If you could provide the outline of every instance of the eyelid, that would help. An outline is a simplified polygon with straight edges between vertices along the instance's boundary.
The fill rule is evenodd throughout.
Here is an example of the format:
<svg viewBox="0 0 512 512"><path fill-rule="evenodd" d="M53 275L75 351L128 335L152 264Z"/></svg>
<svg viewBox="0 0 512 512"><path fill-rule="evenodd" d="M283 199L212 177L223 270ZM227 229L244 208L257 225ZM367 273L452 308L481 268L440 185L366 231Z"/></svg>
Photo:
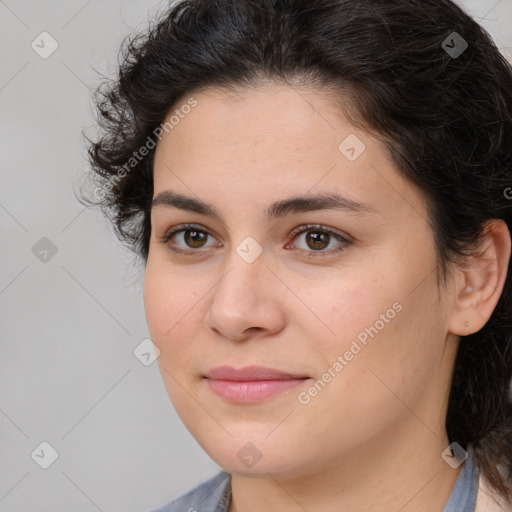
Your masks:
<svg viewBox="0 0 512 512"><path fill-rule="evenodd" d="M290 235L293 241L297 236L309 231L315 231L324 232L336 238L341 245L334 249L317 251L304 249L296 249L302 253L307 253L309 257L327 257L343 253L347 247L354 243L353 239L347 235L343 234L337 230L324 225L314 224L305 224L296 228Z"/></svg>
<svg viewBox="0 0 512 512"><path fill-rule="evenodd" d="M322 231L336 236L347 241L352 240L346 235L333 228L324 225L316 224L304 224L299 226L290 233L290 237L294 238L297 235L307 231L311 231L317 229L318 231Z"/></svg>
<svg viewBox="0 0 512 512"><path fill-rule="evenodd" d="M209 231L211 230L205 228L199 224L194 224L184 223L172 227L168 230L160 237L160 241L165 244L168 244L169 240L178 233L189 230L194 230L206 233L207 235L212 236L215 238L218 237ZM186 250L179 248L174 248L170 250L174 250L176 252L190 253L191 252L200 253L201 249L193 250L195 249Z"/></svg>

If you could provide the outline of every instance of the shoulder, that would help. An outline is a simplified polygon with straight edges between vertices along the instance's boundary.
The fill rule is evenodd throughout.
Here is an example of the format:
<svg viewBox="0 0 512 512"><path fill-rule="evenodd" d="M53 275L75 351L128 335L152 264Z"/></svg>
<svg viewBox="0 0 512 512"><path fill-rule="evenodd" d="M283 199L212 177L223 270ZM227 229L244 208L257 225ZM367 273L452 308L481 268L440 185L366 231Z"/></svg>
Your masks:
<svg viewBox="0 0 512 512"><path fill-rule="evenodd" d="M224 471L222 471L213 477L203 482L191 490L167 504L157 509L152 510L147 512L227 512L231 493L231 475Z"/></svg>

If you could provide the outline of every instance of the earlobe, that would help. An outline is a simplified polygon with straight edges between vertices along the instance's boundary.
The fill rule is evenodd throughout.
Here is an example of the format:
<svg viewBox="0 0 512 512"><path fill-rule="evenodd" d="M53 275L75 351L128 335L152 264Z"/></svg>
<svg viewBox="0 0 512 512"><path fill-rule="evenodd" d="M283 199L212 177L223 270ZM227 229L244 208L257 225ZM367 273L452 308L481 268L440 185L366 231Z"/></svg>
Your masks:
<svg viewBox="0 0 512 512"><path fill-rule="evenodd" d="M467 259L464 268L460 269L455 291L455 302L449 331L457 335L464 336L477 332L485 325L493 313L503 289L507 275L511 251L511 235L505 222L501 219L493 219L486 224L480 246L478 251Z"/></svg>

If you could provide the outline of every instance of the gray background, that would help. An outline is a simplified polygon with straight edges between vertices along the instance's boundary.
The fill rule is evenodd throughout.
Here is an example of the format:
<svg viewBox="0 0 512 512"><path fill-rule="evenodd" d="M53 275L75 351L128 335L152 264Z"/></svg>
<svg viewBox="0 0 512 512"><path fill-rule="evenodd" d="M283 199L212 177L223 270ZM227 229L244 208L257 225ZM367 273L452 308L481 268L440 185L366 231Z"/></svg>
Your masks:
<svg viewBox="0 0 512 512"><path fill-rule="evenodd" d="M87 168L82 130L93 130L89 90L99 84L99 72L110 76L115 72L118 48L123 37L146 26L148 20L168 3L154 0L71 0L0 0L0 146L1 150L0 197L0 325L2 340L0 347L0 512L74 511L137 512L159 506L217 472L218 468L202 451L183 426L169 401L156 364L144 367L132 351L149 335L145 321L142 294L143 270L134 266L132 255L117 242L109 226L96 211L86 209L73 197ZM512 0L465 0L460 3L486 27L507 57L512 60ZM58 49L44 60L30 45L45 30L57 41ZM38 466L51 456L47 448L38 446L46 440L59 454L48 470ZM48 248L42 238L47 237L57 248L56 254L41 252ZM46 51L51 41L45 38Z"/></svg>

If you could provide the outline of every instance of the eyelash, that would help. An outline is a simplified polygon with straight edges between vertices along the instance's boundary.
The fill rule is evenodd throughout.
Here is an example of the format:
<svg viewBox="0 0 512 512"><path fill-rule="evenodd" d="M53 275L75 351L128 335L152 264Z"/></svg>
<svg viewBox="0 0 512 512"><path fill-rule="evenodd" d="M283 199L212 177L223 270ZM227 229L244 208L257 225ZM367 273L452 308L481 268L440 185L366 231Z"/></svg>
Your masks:
<svg viewBox="0 0 512 512"><path fill-rule="evenodd" d="M316 251L308 251L304 249L299 249L299 251L308 252L310 257L314 257L331 256L345 251L347 247L351 245L352 241L331 229L324 226L307 224L293 231L291 235L293 241L297 236L310 231L314 231L328 234L335 237L342 245L336 249L327 251L322 250ZM201 253L205 251L198 249L184 250L176 247L169 244L170 239L175 235L181 232L192 230L212 236L208 231L195 224L181 224L170 229L161 237L160 242L167 245L168 249L175 254L192 257L196 255L190 253Z"/></svg>

